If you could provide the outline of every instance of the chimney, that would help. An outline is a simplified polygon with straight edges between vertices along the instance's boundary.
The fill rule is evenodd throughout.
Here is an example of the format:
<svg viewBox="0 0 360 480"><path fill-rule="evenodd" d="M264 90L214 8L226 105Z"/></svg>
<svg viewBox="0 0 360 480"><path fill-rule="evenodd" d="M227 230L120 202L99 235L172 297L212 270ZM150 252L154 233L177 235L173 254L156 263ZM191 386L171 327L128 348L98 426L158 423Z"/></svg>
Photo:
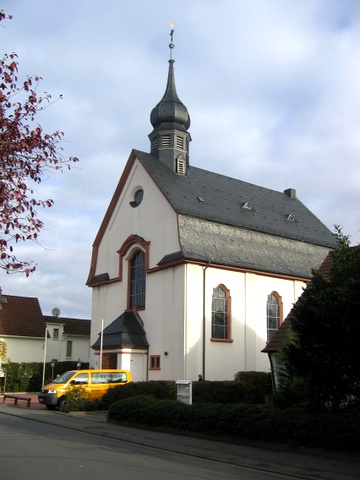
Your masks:
<svg viewBox="0 0 360 480"><path fill-rule="evenodd" d="M284 190L284 193L290 197L291 198L297 199L295 198L297 198L296 191L295 189L291 188Z"/></svg>

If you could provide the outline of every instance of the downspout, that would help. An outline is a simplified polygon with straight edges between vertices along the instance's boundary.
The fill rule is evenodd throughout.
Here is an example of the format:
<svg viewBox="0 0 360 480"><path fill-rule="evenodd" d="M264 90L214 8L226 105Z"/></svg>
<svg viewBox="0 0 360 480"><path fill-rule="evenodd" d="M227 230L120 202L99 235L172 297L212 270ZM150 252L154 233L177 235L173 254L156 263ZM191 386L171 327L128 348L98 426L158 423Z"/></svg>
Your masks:
<svg viewBox="0 0 360 480"><path fill-rule="evenodd" d="M269 352L268 355L269 360L271 369L271 374L272 384L273 394L275 394L276 390L275 372L275 371L271 355L271 352Z"/></svg>
<svg viewBox="0 0 360 480"><path fill-rule="evenodd" d="M206 315L205 308L206 304L205 300L206 280L206 271L209 266L210 266L210 262L209 261L207 266L203 267L203 327L202 338L203 342L202 349L202 377L204 381L205 379L205 373L206 367L205 369L206 359L206 348L205 350L206 342Z"/></svg>

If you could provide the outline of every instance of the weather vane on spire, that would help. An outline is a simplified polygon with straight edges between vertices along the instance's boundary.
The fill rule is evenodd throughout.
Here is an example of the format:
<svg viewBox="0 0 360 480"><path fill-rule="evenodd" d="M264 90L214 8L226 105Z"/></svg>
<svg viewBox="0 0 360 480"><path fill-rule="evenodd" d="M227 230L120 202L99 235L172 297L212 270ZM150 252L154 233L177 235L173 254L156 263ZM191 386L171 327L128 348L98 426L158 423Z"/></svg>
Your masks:
<svg viewBox="0 0 360 480"><path fill-rule="evenodd" d="M171 27L170 35L171 41L169 45L170 51L170 61L173 61L172 55L172 51L175 46L173 42L174 29L174 25L171 21L170 23L170 29Z"/></svg>
<svg viewBox="0 0 360 480"><path fill-rule="evenodd" d="M174 26L174 25L171 21L170 24L171 32L170 30L171 43L173 42Z"/></svg>

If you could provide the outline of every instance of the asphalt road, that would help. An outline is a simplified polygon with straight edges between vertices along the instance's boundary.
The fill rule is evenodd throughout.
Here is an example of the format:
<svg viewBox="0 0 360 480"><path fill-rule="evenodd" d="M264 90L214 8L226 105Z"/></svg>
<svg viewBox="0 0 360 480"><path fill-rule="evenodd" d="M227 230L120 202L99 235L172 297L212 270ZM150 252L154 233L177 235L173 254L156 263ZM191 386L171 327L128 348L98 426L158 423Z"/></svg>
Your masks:
<svg viewBox="0 0 360 480"><path fill-rule="evenodd" d="M264 480L290 478L340 480L351 480L360 478L360 465L358 456L328 456L290 451L276 447L270 448L231 444L223 442L130 428L106 423L105 414L67 415L59 412L0 404L0 479L25 478L29 480L53 479L60 480L71 478L93 480L126 478L130 480L175 479L253 479Z"/></svg>

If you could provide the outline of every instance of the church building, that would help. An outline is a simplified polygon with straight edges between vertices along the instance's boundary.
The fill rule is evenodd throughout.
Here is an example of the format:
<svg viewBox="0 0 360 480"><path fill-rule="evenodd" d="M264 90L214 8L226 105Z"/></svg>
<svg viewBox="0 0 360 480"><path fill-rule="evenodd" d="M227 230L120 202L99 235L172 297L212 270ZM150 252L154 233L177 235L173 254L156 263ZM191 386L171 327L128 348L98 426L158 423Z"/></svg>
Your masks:
<svg viewBox="0 0 360 480"><path fill-rule="evenodd" d="M174 78L173 38L171 33L169 69L165 94L151 112L150 153L132 150L94 242L87 286L92 287L91 340L92 351L90 363L93 368L122 368L130 370L134 381L196 379L200 373L205 380L232 380L238 371L270 371L269 360L261 352L291 309L311 276L312 269L320 266L330 250L336 246L335 237L298 198L294 188L279 192L196 167L189 161L190 117L187 108L178 97Z"/></svg>

